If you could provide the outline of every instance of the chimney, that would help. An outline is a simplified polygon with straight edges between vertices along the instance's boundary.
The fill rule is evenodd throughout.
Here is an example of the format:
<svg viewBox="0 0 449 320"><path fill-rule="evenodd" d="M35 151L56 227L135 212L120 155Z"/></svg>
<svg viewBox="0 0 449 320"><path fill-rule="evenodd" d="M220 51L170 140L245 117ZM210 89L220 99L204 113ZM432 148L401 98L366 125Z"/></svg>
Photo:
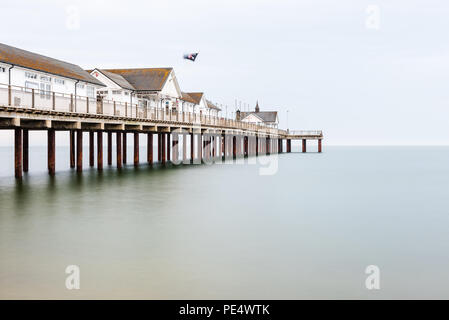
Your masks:
<svg viewBox="0 0 449 320"><path fill-rule="evenodd" d="M255 111L256 113L260 112L259 105L258 104L258 100L256 103Z"/></svg>

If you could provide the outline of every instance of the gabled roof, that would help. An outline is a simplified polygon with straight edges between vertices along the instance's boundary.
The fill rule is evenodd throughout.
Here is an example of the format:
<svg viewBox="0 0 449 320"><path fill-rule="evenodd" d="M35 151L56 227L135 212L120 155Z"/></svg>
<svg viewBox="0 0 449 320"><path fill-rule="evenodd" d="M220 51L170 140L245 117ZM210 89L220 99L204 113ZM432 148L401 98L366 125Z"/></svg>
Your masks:
<svg viewBox="0 0 449 320"><path fill-rule="evenodd" d="M181 99L187 102L193 103L196 104L196 100L192 98L189 94L185 92L181 92Z"/></svg>
<svg viewBox="0 0 449 320"><path fill-rule="evenodd" d="M112 81L119 86L124 89L135 90L135 89L124 77L119 74L114 73L104 70L99 69L95 69L90 71L90 74L91 72L96 70L101 73Z"/></svg>
<svg viewBox="0 0 449 320"><path fill-rule="evenodd" d="M242 121L244 119L251 114L256 116L260 118L263 122L268 123L275 123L277 119L277 111L262 111L260 112L241 112L241 117Z"/></svg>
<svg viewBox="0 0 449 320"><path fill-rule="evenodd" d="M208 108L213 109L220 111L221 111L221 109L211 102L212 101L206 100Z"/></svg>
<svg viewBox="0 0 449 320"><path fill-rule="evenodd" d="M186 93L195 101L195 104L199 104L204 94L203 92L188 92L190 93Z"/></svg>
<svg viewBox="0 0 449 320"><path fill-rule="evenodd" d="M119 75L125 79L135 90L140 91L161 91L173 69L174 68L137 68L135 69L101 69L104 71L115 74Z"/></svg>
<svg viewBox="0 0 449 320"><path fill-rule="evenodd" d="M79 80L97 85L104 86L101 82L96 79L87 72L77 65L52 58L27 51L0 43L0 62L47 73L76 80Z"/></svg>

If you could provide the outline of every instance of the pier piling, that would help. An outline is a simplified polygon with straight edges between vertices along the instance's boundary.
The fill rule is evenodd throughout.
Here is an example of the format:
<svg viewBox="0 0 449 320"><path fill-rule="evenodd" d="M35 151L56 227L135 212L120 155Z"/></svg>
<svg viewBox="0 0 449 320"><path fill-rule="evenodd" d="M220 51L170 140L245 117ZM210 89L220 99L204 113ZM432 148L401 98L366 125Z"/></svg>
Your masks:
<svg viewBox="0 0 449 320"><path fill-rule="evenodd" d="M138 132L134 132L134 166L136 166L136 168L139 164L139 134Z"/></svg>
<svg viewBox="0 0 449 320"><path fill-rule="evenodd" d="M127 133L125 130L122 134L122 139L123 139L122 144L123 148L122 146L122 160L123 164L126 164L127 162Z"/></svg>
<svg viewBox="0 0 449 320"><path fill-rule="evenodd" d="M70 168L75 168L75 132L74 130L70 130L69 134L70 142Z"/></svg>
<svg viewBox="0 0 449 320"><path fill-rule="evenodd" d="M48 138L48 142L47 146L48 150L48 171L51 176L55 176L55 130L50 128L47 132Z"/></svg>
<svg viewBox="0 0 449 320"><path fill-rule="evenodd" d="M22 178L22 129L18 128L14 129L15 134L14 143L15 148L14 146L15 158L14 156L15 162L15 177L19 179Z"/></svg>
<svg viewBox="0 0 449 320"><path fill-rule="evenodd" d="M116 150L117 164L117 168L120 169L122 168L122 133L118 131L116 133Z"/></svg>
<svg viewBox="0 0 449 320"><path fill-rule="evenodd" d="M94 133L93 131L89 131L89 166L92 167L94 166Z"/></svg>
<svg viewBox="0 0 449 320"><path fill-rule="evenodd" d="M83 163L82 165L83 159L83 134L82 130L77 130L76 133L76 140L77 138L76 149L77 154L76 161L76 167L78 172L81 172L83 169Z"/></svg>
<svg viewBox="0 0 449 320"><path fill-rule="evenodd" d="M147 136L147 161L151 166L153 162L153 135L152 133L148 133Z"/></svg>
<svg viewBox="0 0 449 320"><path fill-rule="evenodd" d="M318 153L321 153L322 151L322 140L320 139L318 139Z"/></svg>
<svg viewBox="0 0 449 320"><path fill-rule="evenodd" d="M108 140L108 148L107 152L108 164L110 167L112 164L112 132L108 132L107 134Z"/></svg>
<svg viewBox="0 0 449 320"><path fill-rule="evenodd" d="M103 132L101 131L97 131L97 169L101 171L103 168Z"/></svg>
<svg viewBox="0 0 449 320"><path fill-rule="evenodd" d="M23 142L22 140L23 148L23 152L22 156L23 162L22 164L23 168L23 172L28 172L29 170L29 133L28 129L23 129L22 133L23 137Z"/></svg>
<svg viewBox="0 0 449 320"><path fill-rule="evenodd" d="M302 152L305 153L306 153L306 142L307 140L306 139L302 139Z"/></svg>

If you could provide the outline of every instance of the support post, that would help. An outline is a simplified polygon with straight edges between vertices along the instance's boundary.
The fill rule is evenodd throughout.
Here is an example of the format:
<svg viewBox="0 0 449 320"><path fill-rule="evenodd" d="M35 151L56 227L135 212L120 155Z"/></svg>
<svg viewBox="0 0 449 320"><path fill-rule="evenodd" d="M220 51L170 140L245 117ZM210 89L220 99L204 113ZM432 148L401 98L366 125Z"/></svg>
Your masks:
<svg viewBox="0 0 449 320"><path fill-rule="evenodd" d="M15 178L20 179L22 178L22 149L22 129L16 127L15 132L14 146L15 154L14 160L15 166Z"/></svg>
<svg viewBox="0 0 449 320"><path fill-rule="evenodd" d="M103 132L101 131L97 131L97 168L99 171L103 170Z"/></svg>
<svg viewBox="0 0 449 320"><path fill-rule="evenodd" d="M233 148L233 159L235 160L237 156L237 138L234 134L233 139L233 144L232 142Z"/></svg>
<svg viewBox="0 0 449 320"><path fill-rule="evenodd" d="M171 159L171 133L167 133L167 161L171 161L172 157ZM171 113L170 111L170 115L171 117Z"/></svg>
<svg viewBox="0 0 449 320"><path fill-rule="evenodd" d="M322 139L318 139L318 153L321 153L322 151Z"/></svg>
<svg viewBox="0 0 449 320"><path fill-rule="evenodd" d="M119 131L117 131L116 134L116 150L117 164L117 168L120 169L122 168L122 133Z"/></svg>
<svg viewBox="0 0 449 320"><path fill-rule="evenodd" d="M108 160L108 165L111 166L112 164L112 132L108 132L107 134L108 138L108 152L107 156Z"/></svg>
<svg viewBox="0 0 449 320"><path fill-rule="evenodd" d="M306 139L302 139L302 152L305 153L306 151Z"/></svg>
<svg viewBox="0 0 449 320"><path fill-rule="evenodd" d="M23 138L23 172L28 172L29 170L29 133L28 129L23 129L23 134L22 132Z"/></svg>
<svg viewBox="0 0 449 320"><path fill-rule="evenodd" d="M70 130L69 134L70 136L70 168L75 168L75 132L74 130Z"/></svg>
<svg viewBox="0 0 449 320"><path fill-rule="evenodd" d="M190 163L193 164L195 156L194 151L194 136L193 132L191 133L190 134Z"/></svg>
<svg viewBox="0 0 449 320"><path fill-rule="evenodd" d="M136 168L139 164L139 134L138 132L134 132L134 166L136 166Z"/></svg>
<svg viewBox="0 0 449 320"><path fill-rule="evenodd" d="M94 133L93 131L89 131L89 166L92 167L94 166Z"/></svg>
<svg viewBox="0 0 449 320"><path fill-rule="evenodd" d="M47 147L48 151L48 171L51 176L55 175L55 130L53 129L48 129L47 133L48 135L48 143Z"/></svg>
<svg viewBox="0 0 449 320"><path fill-rule="evenodd" d="M153 162L153 135L152 133L148 133L147 136L147 161L151 166Z"/></svg>
<svg viewBox="0 0 449 320"><path fill-rule="evenodd" d="M161 162L164 166L166 162L166 148L165 144L166 140L166 135L165 133L161 133Z"/></svg>
<svg viewBox="0 0 449 320"><path fill-rule="evenodd" d="M182 136L183 138L183 154L182 159L183 157L183 161L184 163L187 159L187 143L186 145L187 140L187 136L184 132ZM183 115L184 117L184 114Z"/></svg>
<svg viewBox="0 0 449 320"><path fill-rule="evenodd" d="M157 150L158 152L158 162L160 163L162 160L162 133L159 133L157 134L158 138Z"/></svg>
<svg viewBox="0 0 449 320"><path fill-rule="evenodd" d="M122 158L123 164L126 164L127 162L127 132L125 131L121 134L123 135L122 139L123 139L122 145L123 147L122 154L123 154Z"/></svg>
<svg viewBox="0 0 449 320"><path fill-rule="evenodd" d="M197 146L198 158L200 164L202 160L202 133L199 133L198 136L198 144L197 142L198 148Z"/></svg>
<svg viewBox="0 0 449 320"><path fill-rule="evenodd" d="M83 156L83 134L82 130L77 130L76 133L77 143L76 147L77 151L76 163L77 171L80 172L83 170L83 164L82 166Z"/></svg>

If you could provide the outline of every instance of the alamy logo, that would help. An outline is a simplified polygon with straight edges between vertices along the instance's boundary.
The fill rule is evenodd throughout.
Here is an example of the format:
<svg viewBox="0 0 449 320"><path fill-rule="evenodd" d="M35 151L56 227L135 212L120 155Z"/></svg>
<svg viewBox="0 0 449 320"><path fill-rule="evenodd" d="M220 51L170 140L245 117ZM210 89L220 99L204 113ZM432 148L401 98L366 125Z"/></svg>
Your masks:
<svg viewBox="0 0 449 320"><path fill-rule="evenodd" d="M369 5L366 9L365 11L367 15L365 22L365 27L368 29L380 30L380 9L378 5Z"/></svg>
<svg viewBox="0 0 449 320"><path fill-rule="evenodd" d="M74 289L79 290L80 288L80 270L79 266L75 265L70 265L66 267L65 272L65 273L70 275L66 277L65 285L68 290L72 290Z"/></svg>
<svg viewBox="0 0 449 320"><path fill-rule="evenodd" d="M365 272L368 275L365 281L365 285L368 290L379 290L380 288L380 270L378 266L374 265L370 265L366 267Z"/></svg>

